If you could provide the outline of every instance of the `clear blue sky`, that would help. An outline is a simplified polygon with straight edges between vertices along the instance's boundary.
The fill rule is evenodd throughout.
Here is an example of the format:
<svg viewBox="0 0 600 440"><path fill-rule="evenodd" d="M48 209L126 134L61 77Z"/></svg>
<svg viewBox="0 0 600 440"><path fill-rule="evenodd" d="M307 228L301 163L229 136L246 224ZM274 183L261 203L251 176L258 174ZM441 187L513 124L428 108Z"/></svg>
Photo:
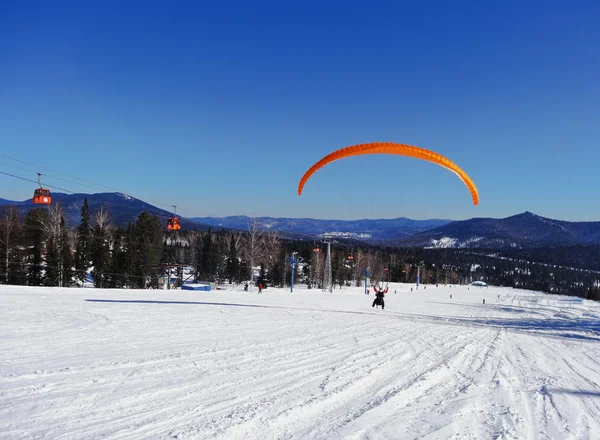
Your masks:
<svg viewBox="0 0 600 440"><path fill-rule="evenodd" d="M175 203L183 216L258 215L351 219L400 217L465 219L477 216L504 217L528 210L540 215L567 220L600 220L600 1L413 2L244 2L151 2L114 0L98 2L0 2L0 153L129 192L164 208ZM474 208L467 190L455 175L435 165L399 156L373 156L341 160L316 173L299 198L295 187L306 169L327 153L349 145L377 141L406 143L432 149L457 162L473 179L480 190L481 204ZM30 197L35 185L0 175L0 197L20 200ZM48 178L45 182L77 192L101 192ZM0 170L35 179L36 175L0 164Z"/></svg>

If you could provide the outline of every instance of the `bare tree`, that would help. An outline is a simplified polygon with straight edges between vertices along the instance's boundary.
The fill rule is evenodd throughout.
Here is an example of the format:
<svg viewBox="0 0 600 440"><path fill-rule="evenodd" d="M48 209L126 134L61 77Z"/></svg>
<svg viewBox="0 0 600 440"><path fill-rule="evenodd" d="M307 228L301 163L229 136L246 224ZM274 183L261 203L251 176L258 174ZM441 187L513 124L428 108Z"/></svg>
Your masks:
<svg viewBox="0 0 600 440"><path fill-rule="evenodd" d="M384 263L380 255L374 252L369 252L366 257L367 261L367 266L371 273L370 279L371 278L373 282L378 283L386 279L385 278Z"/></svg>
<svg viewBox="0 0 600 440"><path fill-rule="evenodd" d="M264 234L262 230L260 230L256 217L248 220L248 234L245 238L244 251L246 258L250 263L250 279L252 282L253 278L254 264L264 256Z"/></svg>
<svg viewBox="0 0 600 440"><path fill-rule="evenodd" d="M111 222L110 215L109 211L102 206L99 210L95 212L93 220L94 227L93 228L95 235L105 242L109 250L113 248L114 242L114 237L112 233L114 229L114 227Z"/></svg>
<svg viewBox="0 0 600 440"><path fill-rule="evenodd" d="M282 241L278 234L274 232L270 232L263 235L263 245L264 255L268 257L269 268L271 268L276 261L276 259L280 252L281 251Z"/></svg>
<svg viewBox="0 0 600 440"><path fill-rule="evenodd" d="M322 256L323 252L320 250L315 253L314 249L311 257L310 274L310 283L314 286L312 287L321 288L323 283L323 279L325 262L325 257Z"/></svg>
<svg viewBox="0 0 600 440"><path fill-rule="evenodd" d="M367 255L363 250L359 249L355 254L355 261L356 263L354 267L355 271L355 275L354 273L356 283L356 287L360 287L362 284L362 279L364 276L364 270L366 270L368 266Z"/></svg>
<svg viewBox="0 0 600 440"><path fill-rule="evenodd" d="M8 283L9 277L9 267L11 244L13 235L15 234L19 226L18 217L18 209L14 206L10 206L4 210L4 212L0 225L0 242L5 248L5 282Z"/></svg>
<svg viewBox="0 0 600 440"><path fill-rule="evenodd" d="M240 250L243 248L244 240L243 233L239 231L235 230L234 229L231 233L235 242L235 245L236 249Z"/></svg>
<svg viewBox="0 0 600 440"><path fill-rule="evenodd" d="M94 215L94 226L100 231L107 233L112 229L109 212L102 205Z"/></svg>
<svg viewBox="0 0 600 440"><path fill-rule="evenodd" d="M48 206L48 215L44 218L40 217L41 224L43 228L47 238L57 240L61 233L61 222L63 213L62 208L59 204L53 204Z"/></svg>
<svg viewBox="0 0 600 440"><path fill-rule="evenodd" d="M60 204L53 204L48 206L47 215L39 217L39 221L45 235L46 249L46 284L54 286L59 286L63 285L63 276L64 270L62 258L61 259L63 245L61 240L62 234L61 225L63 221L63 211Z"/></svg>

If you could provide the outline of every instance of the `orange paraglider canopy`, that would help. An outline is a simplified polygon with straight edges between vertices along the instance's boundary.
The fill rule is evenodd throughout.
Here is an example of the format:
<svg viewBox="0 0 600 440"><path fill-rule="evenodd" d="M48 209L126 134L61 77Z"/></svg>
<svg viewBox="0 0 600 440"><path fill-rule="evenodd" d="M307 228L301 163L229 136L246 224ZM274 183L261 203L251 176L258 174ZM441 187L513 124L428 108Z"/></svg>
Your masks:
<svg viewBox="0 0 600 440"><path fill-rule="evenodd" d="M299 183L298 188L298 195L301 195L305 184L312 175L321 168L334 161L348 157L369 154L390 154L406 156L424 160L437 164L455 173L467 187L471 194L474 205L478 205L479 201L479 196L477 188L471 178L457 165L446 157L432 151L422 148L403 144L391 143L370 143L351 146L340 149L324 157L316 163L304 174Z"/></svg>

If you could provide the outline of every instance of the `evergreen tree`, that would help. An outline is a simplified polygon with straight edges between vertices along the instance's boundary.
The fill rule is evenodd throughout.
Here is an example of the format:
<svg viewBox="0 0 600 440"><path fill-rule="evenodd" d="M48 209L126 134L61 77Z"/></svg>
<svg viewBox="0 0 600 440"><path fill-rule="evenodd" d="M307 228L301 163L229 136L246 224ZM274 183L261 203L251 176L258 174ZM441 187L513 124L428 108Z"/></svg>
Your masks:
<svg viewBox="0 0 600 440"><path fill-rule="evenodd" d="M92 274L94 281L94 285L99 288L106 287L106 274L109 270L110 260L110 254L107 240L102 231L98 229L94 228L91 252L92 263L93 267Z"/></svg>
<svg viewBox="0 0 600 440"><path fill-rule="evenodd" d="M61 257L59 247L61 244L51 237L46 241L46 262L44 282L45 286L59 286L61 273L60 267L61 265Z"/></svg>
<svg viewBox="0 0 600 440"><path fill-rule="evenodd" d="M18 244L18 240L21 234L21 227L19 223L18 211L15 206L9 206L2 209L3 213L0 222L0 278L3 282L8 283L10 278L11 261L14 259L19 252Z"/></svg>
<svg viewBox="0 0 600 440"><path fill-rule="evenodd" d="M109 217L107 211L101 209L95 214L94 221L94 226L92 230L92 245L90 250L90 254L94 268L92 273L94 280L95 287L106 287L106 272L109 272L110 266L110 250L109 246L110 232Z"/></svg>
<svg viewBox="0 0 600 440"><path fill-rule="evenodd" d="M72 284L72 280L74 276L74 273L72 269L73 265L73 261L72 250L70 244L69 236L69 232L65 225L65 221L62 217L60 226L61 232L61 239L60 250L61 254L60 256L62 272L61 275L61 285L64 287L70 287Z"/></svg>
<svg viewBox="0 0 600 440"><path fill-rule="evenodd" d="M9 259L9 269L8 284L17 285L23 285L27 284L28 270L27 261L27 257L24 250L20 248L18 248L11 252ZM21 243L25 240L23 240L22 233L19 239L19 243Z"/></svg>
<svg viewBox="0 0 600 440"><path fill-rule="evenodd" d="M87 271L90 267L91 253L90 249L92 240L90 221L90 217L88 201L86 196L81 212L81 221L78 230L77 242L75 254L75 267L78 279L83 283L85 280Z"/></svg>
<svg viewBox="0 0 600 440"><path fill-rule="evenodd" d="M47 212L42 208L35 208L26 214L24 222L24 227L25 243L28 250L27 259L28 272L27 279L28 284L34 286L41 286L43 281L42 272L42 250L44 243L44 238L43 226L47 216Z"/></svg>
<svg viewBox="0 0 600 440"><path fill-rule="evenodd" d="M285 260L286 256L286 251L285 246L279 246L277 253L275 257L275 262L270 269L269 274L270 282L275 286L281 287L285 285L286 279L286 264Z"/></svg>
<svg viewBox="0 0 600 440"><path fill-rule="evenodd" d="M284 268L281 262L274 263L269 272L270 277L270 281L273 286L281 287L284 283Z"/></svg>
<svg viewBox="0 0 600 440"><path fill-rule="evenodd" d="M213 248L213 266L214 272L213 279L220 283L227 277L226 272L228 249L226 237L226 232L223 230L215 234L214 239L215 242Z"/></svg>
<svg viewBox="0 0 600 440"><path fill-rule="evenodd" d="M242 260L240 263L239 270L237 274L235 279L236 283L241 283L249 280L250 269L248 264L246 260Z"/></svg>
<svg viewBox="0 0 600 440"><path fill-rule="evenodd" d="M258 284L262 284L264 286L263 287L267 285L267 279L265 267L264 263L261 263L260 266L259 271L259 275L257 281Z"/></svg>
<svg viewBox="0 0 600 440"><path fill-rule="evenodd" d="M207 231L203 236L198 275L199 279L203 281L214 281L215 277L216 265L215 255L212 230L211 230L210 226Z"/></svg>
<svg viewBox="0 0 600 440"><path fill-rule="evenodd" d="M123 248L122 233L122 229L118 229L113 232L114 241L110 258L110 273L108 287L117 288L122 288L125 284L124 276L126 267L126 258Z"/></svg>
<svg viewBox="0 0 600 440"><path fill-rule="evenodd" d="M229 280L229 284L237 280L240 269L240 265L238 253L236 243L236 238L235 233L231 233L230 235L228 253L227 253L226 276Z"/></svg>
<svg viewBox="0 0 600 440"><path fill-rule="evenodd" d="M135 228L137 255L138 253L139 263L137 269L137 286L141 288L145 288L147 282L151 280L154 276L153 266L156 266L161 260L163 245L163 234L161 220L157 217L143 211L138 218Z"/></svg>
<svg viewBox="0 0 600 440"><path fill-rule="evenodd" d="M125 286L132 288L133 287L137 287L139 284L135 275L137 271L136 269L139 264L139 253L137 247L137 240L135 224L129 223L125 236L124 247L123 251L124 255L124 260Z"/></svg>

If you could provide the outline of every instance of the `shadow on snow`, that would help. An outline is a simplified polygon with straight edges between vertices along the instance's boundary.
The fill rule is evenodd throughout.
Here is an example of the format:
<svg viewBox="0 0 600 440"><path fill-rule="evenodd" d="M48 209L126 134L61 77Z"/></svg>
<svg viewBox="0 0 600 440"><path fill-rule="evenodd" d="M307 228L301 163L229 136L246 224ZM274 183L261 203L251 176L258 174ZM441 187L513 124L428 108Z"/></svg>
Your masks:
<svg viewBox="0 0 600 440"><path fill-rule="evenodd" d="M567 394L579 396L600 397L600 391L584 390L575 390L560 388L551 389L553 388L542 387L544 388L541 390L542 394Z"/></svg>
<svg viewBox="0 0 600 440"><path fill-rule="evenodd" d="M531 318L492 318L480 317L466 318L447 316L442 316L411 314L399 314L399 316L416 317L415 321L422 321L437 322L449 325L454 325L502 329L516 331L537 336L558 337L594 341L600 341L600 323L597 319L583 318L570 318L568 319L558 318L553 319L548 317L543 319Z"/></svg>
<svg viewBox="0 0 600 440"><path fill-rule="evenodd" d="M273 306L256 305L250 304L228 303L209 302L191 301L176 301L154 300L120 300L98 299L86 299L85 301L89 302L110 303L128 303L151 304L168 304L191 305L201 305L224 306L246 307L259 308L269 308Z"/></svg>
<svg viewBox="0 0 600 440"><path fill-rule="evenodd" d="M347 314L371 315L421 323L427 323L445 325L453 325L471 327L496 328L522 332L530 335L550 337L558 337L594 341L600 341L600 322L596 319L585 318L555 319L550 318L538 319L492 318L477 317L469 318L416 314L388 311L377 312L330 309L267 305L214 302L153 300L85 299L85 301L99 303L154 304L195 305L243 307L269 309L278 309Z"/></svg>
<svg viewBox="0 0 600 440"><path fill-rule="evenodd" d="M380 313L360 311L342 310L299 307L268 305L243 304L237 303L210 302L192 301L181 301L159 300L123 300L101 299L85 299L86 302L109 303L128 303L151 304L164 304L187 305L228 306L273 309L295 310L317 312L327 312L347 314L373 315L378 316L383 316L384 311Z"/></svg>

